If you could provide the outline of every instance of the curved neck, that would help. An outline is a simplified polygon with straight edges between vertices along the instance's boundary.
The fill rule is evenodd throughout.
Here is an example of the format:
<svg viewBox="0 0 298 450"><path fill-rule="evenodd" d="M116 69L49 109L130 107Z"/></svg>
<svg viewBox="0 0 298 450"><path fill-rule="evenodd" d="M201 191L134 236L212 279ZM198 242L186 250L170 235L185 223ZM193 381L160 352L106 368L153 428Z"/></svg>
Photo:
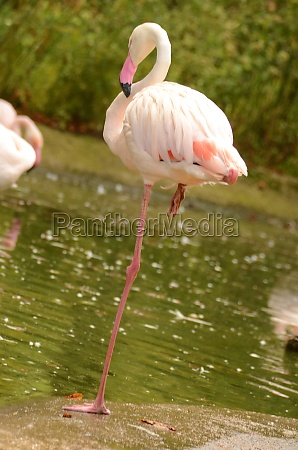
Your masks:
<svg viewBox="0 0 298 450"><path fill-rule="evenodd" d="M171 45L166 33L165 35L157 36L156 43L157 54L156 61L151 71L147 75L147 76L138 82L132 85L132 97L138 92L142 89L151 85L158 83L163 82L167 75L171 62Z"/></svg>
<svg viewBox="0 0 298 450"><path fill-rule="evenodd" d="M15 119L15 126L18 130L23 129L24 129L25 133L25 137L26 136L34 131L36 127L33 121L27 116L22 115L18 115Z"/></svg>
<svg viewBox="0 0 298 450"><path fill-rule="evenodd" d="M126 109L133 99L134 95L144 88L157 83L164 81L169 69L171 62L171 45L166 32L162 29L163 33L154 36L155 40L155 46L157 50L157 54L156 61L153 67L146 77L132 85L131 94L128 98L121 92L115 99L108 109L106 115L106 119L103 132L103 136L108 145L112 147L115 141L121 133L123 129L123 121Z"/></svg>

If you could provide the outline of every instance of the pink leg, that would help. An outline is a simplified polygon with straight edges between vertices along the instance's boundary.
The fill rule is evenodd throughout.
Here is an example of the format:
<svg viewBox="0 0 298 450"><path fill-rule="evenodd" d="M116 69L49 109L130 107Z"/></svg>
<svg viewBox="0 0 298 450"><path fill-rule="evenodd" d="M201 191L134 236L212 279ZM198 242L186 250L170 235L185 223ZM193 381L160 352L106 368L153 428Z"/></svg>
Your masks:
<svg viewBox="0 0 298 450"><path fill-rule="evenodd" d="M110 411L105 407L104 400L104 395L107 378L110 364L118 330L120 325L121 318L125 307L126 301L132 285L136 277L140 267L140 261L145 222L152 185L146 185L145 183L139 222L134 253L131 265L127 268L126 275L126 281L120 302L115 321L108 349L102 375L98 392L94 403L86 403L82 405L65 406L61 409L66 410L81 412L104 414L110 414Z"/></svg>

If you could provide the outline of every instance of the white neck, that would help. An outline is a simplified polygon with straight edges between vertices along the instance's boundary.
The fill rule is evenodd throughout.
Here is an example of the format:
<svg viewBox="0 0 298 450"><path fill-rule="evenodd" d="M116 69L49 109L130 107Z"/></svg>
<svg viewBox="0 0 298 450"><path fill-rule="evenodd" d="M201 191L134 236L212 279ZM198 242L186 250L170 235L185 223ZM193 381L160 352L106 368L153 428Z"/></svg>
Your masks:
<svg viewBox="0 0 298 450"><path fill-rule="evenodd" d="M25 136L26 135L34 130L36 127L33 121L27 116L22 115L18 115L15 120L15 126L18 130L18 132L20 128L23 128L25 132Z"/></svg>
<svg viewBox="0 0 298 450"><path fill-rule="evenodd" d="M142 89L151 85L164 81L168 72L169 68L171 64L171 45L166 32L160 28L159 33L155 32L154 35L154 39L156 44L157 54L156 61L152 69L146 77L142 80L132 85L132 96L134 95Z"/></svg>

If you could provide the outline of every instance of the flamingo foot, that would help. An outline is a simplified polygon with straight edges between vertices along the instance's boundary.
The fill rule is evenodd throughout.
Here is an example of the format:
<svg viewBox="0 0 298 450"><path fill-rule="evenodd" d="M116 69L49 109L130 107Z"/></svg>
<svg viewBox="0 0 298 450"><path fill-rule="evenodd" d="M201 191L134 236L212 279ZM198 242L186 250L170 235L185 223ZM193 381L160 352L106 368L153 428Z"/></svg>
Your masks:
<svg viewBox="0 0 298 450"><path fill-rule="evenodd" d="M81 412L93 414L103 414L108 415L110 414L110 410L106 408L104 404L103 404L98 407L93 403L83 403L85 404L68 406L63 406L62 409L68 411Z"/></svg>
<svg viewBox="0 0 298 450"><path fill-rule="evenodd" d="M187 186L183 184L179 183L175 192L171 200L170 205L168 212L168 216L175 216L178 212L181 204L185 197L185 193Z"/></svg>

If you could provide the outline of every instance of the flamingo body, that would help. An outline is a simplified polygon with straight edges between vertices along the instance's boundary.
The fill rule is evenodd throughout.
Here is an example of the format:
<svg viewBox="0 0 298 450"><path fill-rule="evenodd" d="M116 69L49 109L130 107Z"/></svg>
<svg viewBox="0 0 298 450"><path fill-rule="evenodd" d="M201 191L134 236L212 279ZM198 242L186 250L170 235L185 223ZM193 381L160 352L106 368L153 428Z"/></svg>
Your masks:
<svg viewBox="0 0 298 450"><path fill-rule="evenodd" d="M143 89L135 95L126 110L123 121L123 130L125 146L118 150L119 156L129 160L129 166L141 173L146 183L152 184L159 179L165 179L188 185L196 185L204 183L229 183L225 178L231 167L238 171L238 175L247 174L246 165L233 145L233 136L231 127L227 118L218 106L201 93L180 84L169 82L163 82Z"/></svg>
<svg viewBox="0 0 298 450"><path fill-rule="evenodd" d="M24 131L24 139L34 148L36 155L34 166L36 166L40 163L41 159L41 153L43 145L43 138L42 134L34 122L30 117L23 115L18 115L16 111L12 105L4 99L0 99L0 124L4 125L7 128L15 132L17 135L22 136L22 131Z"/></svg>
<svg viewBox="0 0 298 450"><path fill-rule="evenodd" d="M108 349L98 392L94 403L86 403L82 405L67 406L62 409L80 412L110 414L104 403L104 395L108 372L119 326L129 292L139 270L144 227L151 189L154 182L160 179L172 180L179 185L171 200L169 214L176 214L183 199L187 185L196 185L207 183L233 184L239 176L248 174L245 163L233 145L233 134L227 117L215 104L204 95L194 90L176 83L164 82L171 62L171 46L166 32L158 24L146 23L135 28L129 40L129 52L120 74L120 81L123 91L116 98L107 110L103 136L112 152L119 156L126 166L142 175L144 182L144 190L134 253L131 263L126 272L126 281L119 305ZM155 65L146 77L137 83L132 82L139 63L156 47L157 56Z"/></svg>
<svg viewBox="0 0 298 450"><path fill-rule="evenodd" d="M20 176L25 172L29 170L34 166L36 159L36 154L32 146L26 141L11 130L0 124L0 162L1 166L0 179L0 190L3 190L7 188L17 181Z"/></svg>

